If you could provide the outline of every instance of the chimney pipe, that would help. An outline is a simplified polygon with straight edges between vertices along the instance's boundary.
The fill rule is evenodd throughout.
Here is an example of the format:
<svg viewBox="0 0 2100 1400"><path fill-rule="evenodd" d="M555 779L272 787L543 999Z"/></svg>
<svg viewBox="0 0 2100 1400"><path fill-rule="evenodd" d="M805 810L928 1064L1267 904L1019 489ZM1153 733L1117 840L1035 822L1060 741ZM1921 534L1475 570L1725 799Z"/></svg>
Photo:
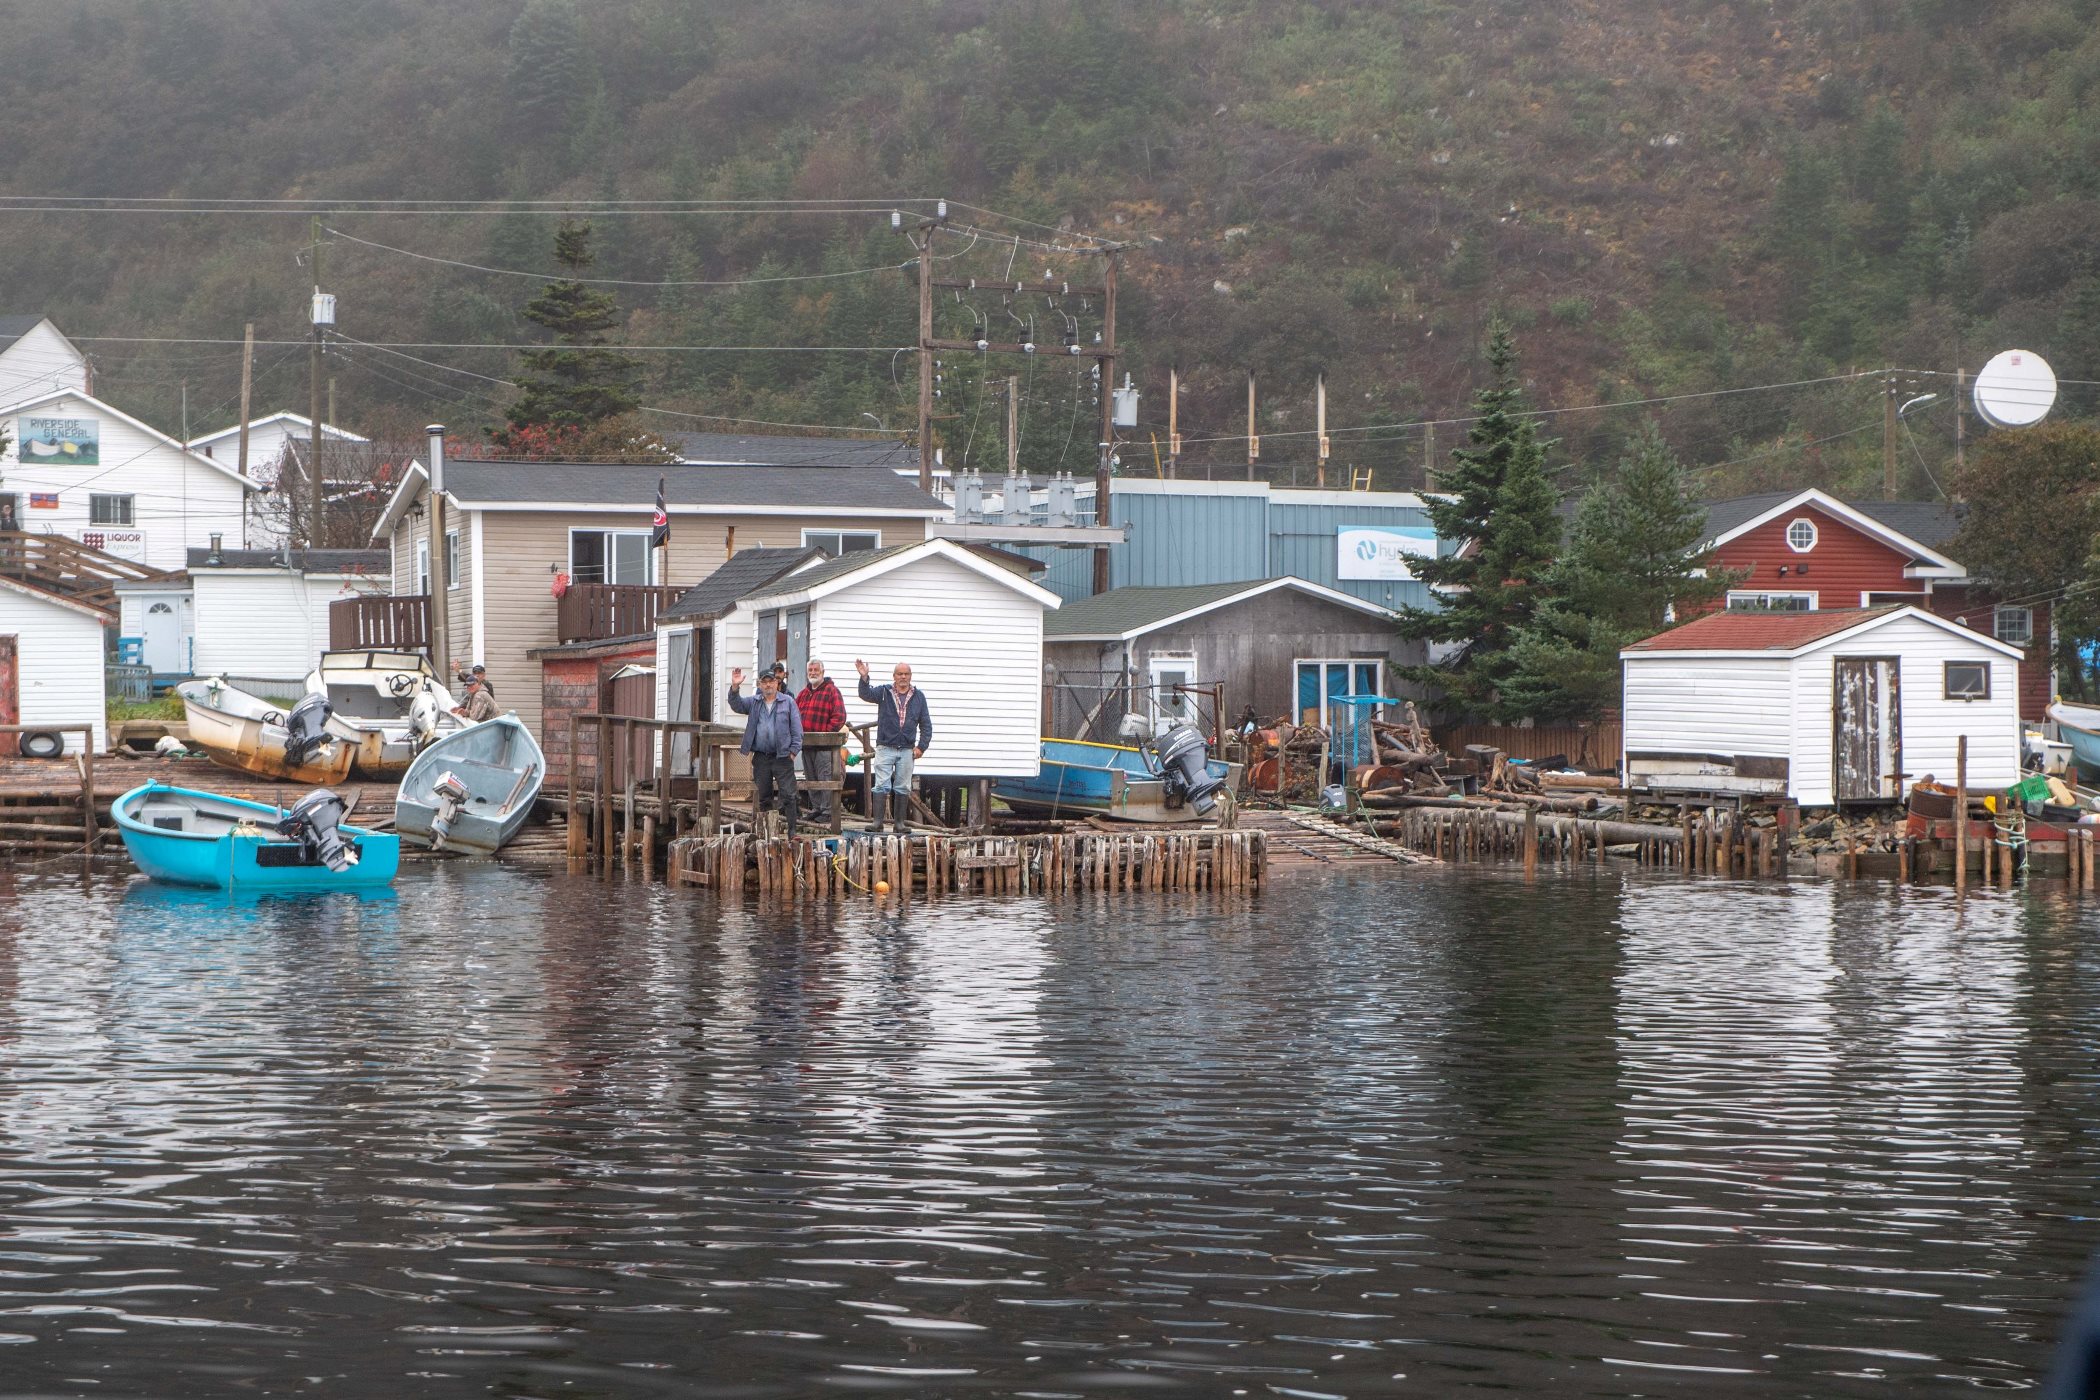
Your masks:
<svg viewBox="0 0 2100 1400"><path fill-rule="evenodd" d="M206 563L211 566L216 566L223 563L221 548L223 538L221 533L214 532L209 535L210 547Z"/></svg>

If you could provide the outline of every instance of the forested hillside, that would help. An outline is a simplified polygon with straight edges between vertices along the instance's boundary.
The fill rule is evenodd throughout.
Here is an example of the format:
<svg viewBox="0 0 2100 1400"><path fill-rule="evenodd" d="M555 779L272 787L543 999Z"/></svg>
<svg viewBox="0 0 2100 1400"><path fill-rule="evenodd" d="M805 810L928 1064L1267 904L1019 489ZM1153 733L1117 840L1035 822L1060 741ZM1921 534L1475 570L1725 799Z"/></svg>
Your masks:
<svg viewBox="0 0 2100 1400"><path fill-rule="evenodd" d="M1688 6L1621 1L877 0L187 0L181 5L0 3L7 141L0 143L0 194L219 198L517 200L507 211L329 214L321 269L347 338L427 348L331 352L346 421L496 421L512 355L457 347L533 340L518 312L537 282L405 255L546 274L559 200L885 201L945 195L980 233L939 242L958 272L1083 280L1099 270L1024 242L1078 229L1127 241L1120 334L1147 402L1125 469L1148 469L1170 364L1182 368L1188 459L1240 469L1247 371L1259 372L1264 469L1288 473L1308 460L1313 376L1327 372L1337 459L1378 468L1380 486L1418 482L1426 420L1466 414L1486 325L1498 315L1514 328L1529 404L1556 409L1655 397L1668 405L1555 417L1557 471L1612 459L1651 411L1710 492L1879 480L1880 384L1862 379L1717 395L1891 365L1946 372L2014 344L2041 351L2067 379L2100 380L2100 4L2093 0L1720 0ZM639 346L844 347L802 352L645 352L647 404L659 408L801 424L909 423L912 360L882 350L914 339L909 243L881 215L600 213L594 275L653 286L619 286L626 340ZM231 421L238 344L243 321L279 342L304 334L308 219L255 213L26 212L0 212L0 311L47 311L95 353L106 397L173 427L187 398L193 431ZM944 359L941 435L951 459L1001 460L1000 378L1023 375L1024 455L1037 467L1090 462L1091 385L1074 359L1015 362ZM1057 343L1068 307L992 297L942 312ZM305 350L262 349L258 410L305 406ZM1906 471L1936 470L1952 449L1945 395L1907 420Z"/></svg>

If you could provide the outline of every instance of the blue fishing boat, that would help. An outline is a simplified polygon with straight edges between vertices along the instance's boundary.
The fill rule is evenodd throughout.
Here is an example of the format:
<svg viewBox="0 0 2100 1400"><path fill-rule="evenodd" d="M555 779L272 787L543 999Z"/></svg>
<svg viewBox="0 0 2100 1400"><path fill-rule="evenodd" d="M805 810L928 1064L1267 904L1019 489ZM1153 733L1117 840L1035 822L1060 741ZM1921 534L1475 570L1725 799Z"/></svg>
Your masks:
<svg viewBox="0 0 2100 1400"><path fill-rule="evenodd" d="M157 783L138 787L118 798L111 809L129 854L140 870L154 880L177 885L228 890L316 891L386 887L399 871L399 837L342 824L343 801L328 789L316 789L288 810L265 804Z"/></svg>
<svg viewBox="0 0 2100 1400"><path fill-rule="evenodd" d="M2076 765L2089 774L2100 775L2100 708L2057 702L2047 706L2046 715L2056 723L2062 741L2070 746Z"/></svg>
<svg viewBox="0 0 2100 1400"><path fill-rule="evenodd" d="M1168 785L1156 760L1138 748L1045 737L1041 743L1040 767L1035 777L1002 777L993 783L992 794L1016 812L1051 817L1103 817L1136 822L1167 823L1195 820L1197 815L1184 804L1169 805ZM1236 793L1242 766L1208 758L1207 773L1222 783L1225 791Z"/></svg>

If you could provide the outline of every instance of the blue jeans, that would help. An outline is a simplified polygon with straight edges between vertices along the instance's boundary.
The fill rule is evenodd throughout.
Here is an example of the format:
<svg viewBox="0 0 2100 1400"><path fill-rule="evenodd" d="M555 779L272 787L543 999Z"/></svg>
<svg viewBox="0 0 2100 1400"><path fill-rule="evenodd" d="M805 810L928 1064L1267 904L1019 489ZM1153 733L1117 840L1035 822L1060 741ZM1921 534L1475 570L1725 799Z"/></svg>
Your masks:
<svg viewBox="0 0 2100 1400"><path fill-rule="evenodd" d="M877 749L872 768L872 793L910 794L913 774L914 753L910 748L896 748L882 747Z"/></svg>

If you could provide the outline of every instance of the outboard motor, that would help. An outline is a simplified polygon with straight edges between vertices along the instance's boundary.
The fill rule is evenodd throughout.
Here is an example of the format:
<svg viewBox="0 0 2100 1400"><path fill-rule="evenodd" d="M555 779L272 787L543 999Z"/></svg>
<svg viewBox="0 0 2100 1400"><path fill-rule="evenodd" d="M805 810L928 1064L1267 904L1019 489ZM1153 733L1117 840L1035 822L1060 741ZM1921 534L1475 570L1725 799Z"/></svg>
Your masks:
<svg viewBox="0 0 2100 1400"><path fill-rule="evenodd" d="M304 766L330 741L324 727L332 714L332 707L326 696L310 693L301 699L285 717L285 726L287 731L286 760L293 767Z"/></svg>
<svg viewBox="0 0 2100 1400"><path fill-rule="evenodd" d="M330 789L314 789L301 798L278 822L278 834L298 840L308 862L325 864L329 870L340 873L358 862L358 855L354 847L344 841L338 828L347 808L343 800Z"/></svg>
<svg viewBox="0 0 2100 1400"><path fill-rule="evenodd" d="M410 703L409 714L409 732L413 746L419 748L435 734L440 711L435 698L426 687L419 689Z"/></svg>
<svg viewBox="0 0 2100 1400"><path fill-rule="evenodd" d="M1207 817L1216 807L1216 794L1224 785L1223 780L1210 774L1206 744L1201 734L1189 723L1177 722L1163 729L1147 746L1157 758L1167 803L1170 807L1186 804L1200 817Z"/></svg>
<svg viewBox="0 0 2100 1400"><path fill-rule="evenodd" d="M433 785L433 794L438 802L432 821L432 849L443 849L450 827L470 796L470 791L464 782L448 770L439 776Z"/></svg>

